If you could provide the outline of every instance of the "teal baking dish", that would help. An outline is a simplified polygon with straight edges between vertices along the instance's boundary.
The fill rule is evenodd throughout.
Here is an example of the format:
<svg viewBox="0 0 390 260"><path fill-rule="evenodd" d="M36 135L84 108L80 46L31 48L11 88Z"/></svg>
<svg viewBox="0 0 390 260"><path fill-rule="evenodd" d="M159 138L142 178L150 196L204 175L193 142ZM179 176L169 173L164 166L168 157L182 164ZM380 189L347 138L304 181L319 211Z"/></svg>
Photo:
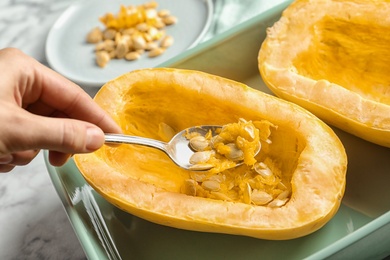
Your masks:
<svg viewBox="0 0 390 260"><path fill-rule="evenodd" d="M302 238L284 241L271 241L239 236L188 231L157 225L123 212L106 201L87 184L72 160L62 167L54 167L49 164L45 151L46 165L54 186L61 199L70 221L88 258L93 259L287 259L383 259L390 254L390 191L388 187L390 180L390 149L372 144L339 130L335 130L345 146L349 160L346 194L341 207L335 217L317 232ZM257 69L257 55L265 35L266 28L272 25L277 20L290 2L286 2L267 11L163 63L158 67L172 67L198 70L218 75L242 82L258 90L271 93L264 84Z"/></svg>

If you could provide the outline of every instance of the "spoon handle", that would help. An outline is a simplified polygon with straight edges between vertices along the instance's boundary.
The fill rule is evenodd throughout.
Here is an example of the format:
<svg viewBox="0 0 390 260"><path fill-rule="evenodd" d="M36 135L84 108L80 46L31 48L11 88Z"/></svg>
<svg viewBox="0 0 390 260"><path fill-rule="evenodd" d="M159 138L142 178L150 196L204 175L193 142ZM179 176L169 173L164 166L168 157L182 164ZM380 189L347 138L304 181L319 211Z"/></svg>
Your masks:
<svg viewBox="0 0 390 260"><path fill-rule="evenodd" d="M126 135L118 134L105 134L105 143L118 144L131 144L142 145L150 147L159 149L165 152L166 152L166 149L167 143L162 142L157 140L141 137L135 136Z"/></svg>

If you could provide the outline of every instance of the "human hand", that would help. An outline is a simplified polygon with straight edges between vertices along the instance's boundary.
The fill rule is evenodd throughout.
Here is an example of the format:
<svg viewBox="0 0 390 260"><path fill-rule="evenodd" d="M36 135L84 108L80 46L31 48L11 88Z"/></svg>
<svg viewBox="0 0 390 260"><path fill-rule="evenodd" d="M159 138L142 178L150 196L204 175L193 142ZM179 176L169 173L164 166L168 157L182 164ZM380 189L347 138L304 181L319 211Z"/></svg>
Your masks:
<svg viewBox="0 0 390 260"><path fill-rule="evenodd" d="M8 172L17 165L24 165L28 163L36 156L40 149L49 149L49 160L52 165L59 166L65 163L71 154L78 153L87 153L99 149L104 143L104 132L120 133L121 129L80 87L16 49L8 48L0 50L0 172Z"/></svg>

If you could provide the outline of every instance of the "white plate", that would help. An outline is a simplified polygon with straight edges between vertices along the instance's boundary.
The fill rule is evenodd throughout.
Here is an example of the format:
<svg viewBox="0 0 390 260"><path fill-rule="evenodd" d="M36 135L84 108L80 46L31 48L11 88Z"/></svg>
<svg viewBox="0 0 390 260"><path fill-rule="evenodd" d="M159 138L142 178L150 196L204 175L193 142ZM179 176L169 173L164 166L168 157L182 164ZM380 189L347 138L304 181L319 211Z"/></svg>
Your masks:
<svg viewBox="0 0 390 260"><path fill-rule="evenodd" d="M115 60L111 60L105 68L98 67L95 62L94 45L86 43L86 35L93 28L97 26L104 27L98 18L109 12L118 13L121 4L137 6L148 1L146 0L87 0L85 1L77 1L64 12L55 23L49 32L46 43L46 55L49 65L55 70L76 83L86 87L99 87L108 81L129 71L137 69L154 67L159 64L173 57L191 47L196 45L202 38L211 24L213 9L211 0L158 0L158 10L163 9L168 9L172 14L178 18L178 23L167 27L166 31L168 35L173 36L175 42L164 54L154 58L149 58L144 54L138 61Z"/></svg>

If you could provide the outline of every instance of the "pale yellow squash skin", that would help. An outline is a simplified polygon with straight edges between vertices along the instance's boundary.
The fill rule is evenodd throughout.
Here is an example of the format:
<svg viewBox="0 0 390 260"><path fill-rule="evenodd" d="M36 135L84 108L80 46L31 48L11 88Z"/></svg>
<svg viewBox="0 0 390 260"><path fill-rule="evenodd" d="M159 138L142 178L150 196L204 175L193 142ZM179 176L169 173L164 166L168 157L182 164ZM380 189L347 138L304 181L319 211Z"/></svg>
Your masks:
<svg viewBox="0 0 390 260"><path fill-rule="evenodd" d="M294 104L253 89L243 84L216 76L196 71L160 68L139 70L124 75L105 84L95 97L95 101L107 111L121 126L125 133L163 140L158 130L159 124L164 123L169 125L177 132L190 126L206 124L222 125L235 122L240 118L251 120L267 120L278 127L270 135L272 143L263 147L257 159L267 156L278 162L285 178L290 181L292 190L291 199L283 207L275 208L191 196L180 193L180 187L189 176L189 172L178 167L161 151L141 146L123 145L115 147L105 146L93 153L75 155L75 162L86 180L104 197L113 204L130 213L153 222L182 229L233 234L273 240L291 239L309 234L317 230L333 217L339 207L345 190L347 159L343 145L331 129L312 114Z"/></svg>
<svg viewBox="0 0 390 260"><path fill-rule="evenodd" d="M294 2L284 11L281 19L268 29L266 38L261 47L258 58L259 68L262 78L268 86L277 96L301 105L328 123L366 140L383 146L390 147L390 7L390 1L354 0L341 1L333 0L299 0Z"/></svg>

